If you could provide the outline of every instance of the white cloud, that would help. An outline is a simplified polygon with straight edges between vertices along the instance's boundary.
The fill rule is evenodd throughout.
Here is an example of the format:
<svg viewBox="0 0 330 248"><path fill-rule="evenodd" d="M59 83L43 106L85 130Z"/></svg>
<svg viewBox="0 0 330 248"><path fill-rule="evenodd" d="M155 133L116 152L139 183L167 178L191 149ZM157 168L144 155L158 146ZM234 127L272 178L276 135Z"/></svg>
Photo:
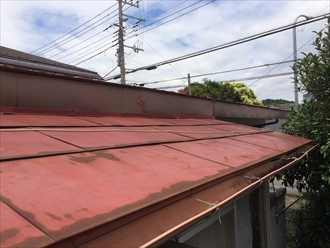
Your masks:
<svg viewBox="0 0 330 248"><path fill-rule="evenodd" d="M191 13L136 37L126 40L126 45L133 46L139 37L143 44L144 52L128 55L126 59L126 67L131 69L152 64L219 45L275 28L292 23L297 16L302 14L314 16L329 11L329 0L315 1L216 1ZM87 21L111 6L116 5L106 13L114 12L102 21L109 20L80 37L75 36L74 42L69 42L50 52L43 53L47 58L71 47L71 49L52 58L56 60L79 49L78 55L85 55L96 46L107 48L116 37L113 37L114 28L101 32L117 20L116 1L1 1L1 45L26 52L30 52L54 40L69 31ZM151 82L186 76L189 72L192 76L202 74L223 71L282 61L292 54L292 29L257 40L201 56L167 65L162 66L153 71L143 71L126 75L129 82ZM245 81L246 85L252 85L259 99L272 98L282 98L290 100L294 100L292 77L288 76L279 77L259 80ZM94 58L79 65L84 68L99 72L100 75L105 75L117 65L116 46ZM129 15L146 18L151 17L180 2L174 1L165 1L147 0L141 1L139 9L131 7L124 12ZM216 81L262 75L275 66L269 66L256 69L216 75L204 76ZM305 26L303 32L297 32L297 42L298 48L316 36L312 31L317 31L323 28L326 21L322 20ZM171 82L152 84L147 87L155 87L184 84L187 80L179 80ZM289 63L277 67L270 74L291 71ZM170 11L172 12L197 1L186 1ZM313 51L312 45L305 45L298 53L301 58L301 52ZM78 56L73 54L59 61L65 62L72 61ZM168 13L164 13L145 23L153 22ZM86 51L82 49L88 42L93 43ZM99 34L85 42L88 37L96 34ZM193 79L193 81L201 81L203 77ZM111 75L119 73L118 67ZM165 23L176 15L162 21ZM95 43L103 37L102 43ZM131 53L130 49L126 47L126 52ZM150 11L151 6L155 8ZM83 58L88 58L91 54Z"/></svg>

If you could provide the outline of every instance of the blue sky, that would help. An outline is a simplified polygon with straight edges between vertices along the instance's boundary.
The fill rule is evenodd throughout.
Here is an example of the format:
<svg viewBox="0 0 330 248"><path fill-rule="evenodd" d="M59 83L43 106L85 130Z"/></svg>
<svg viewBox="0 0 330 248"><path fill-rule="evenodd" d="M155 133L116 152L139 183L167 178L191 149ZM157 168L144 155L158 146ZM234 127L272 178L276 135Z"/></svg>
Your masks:
<svg viewBox="0 0 330 248"><path fill-rule="evenodd" d="M140 23L136 32L129 28L125 31L127 35L126 46L135 47L145 50L136 53L130 48L125 48L126 58L126 68L132 69L170 59L219 45L275 28L292 23L297 16L303 14L311 16L329 13L330 0L308 1L221 1L217 0L201 8L170 22L144 33L140 32L154 27L209 1L203 1L199 3L195 0L185 1L141 0L139 8L131 7L125 10L125 14L147 20ZM41 51L40 55L67 63L75 64L79 62L78 66L98 72L102 77L114 69L111 75L118 74L116 51L116 26L107 27L117 22L117 1L17 1L1 0L1 45L26 52L31 52L58 38L89 20L108 8L110 8L88 25L101 18L104 18L90 27L85 25L54 43L52 50ZM226 49L160 67L151 71L141 71L127 75L127 83L145 83L185 77L189 72L192 76L267 64L292 59L292 29L277 34ZM292 76L284 76L243 82L247 85L251 85L259 99L274 98L294 99ZM268 73L273 74L291 71L292 63L286 63L279 66L267 66L249 70L205 76L212 80L220 81L258 76ZM301 52L312 52L314 48L310 45L315 35L312 31L320 31L327 21L323 20L297 28L297 47L303 46L298 52L298 57L302 57ZM174 81L147 85L151 88L187 84L187 80L174 80ZM194 6L151 25L150 24L177 11L194 3ZM82 62L96 53L90 52L97 47L103 50L110 48L89 60ZM130 27L135 23L134 19L129 19ZM192 79L201 82L203 77ZM178 91L178 87L169 90Z"/></svg>

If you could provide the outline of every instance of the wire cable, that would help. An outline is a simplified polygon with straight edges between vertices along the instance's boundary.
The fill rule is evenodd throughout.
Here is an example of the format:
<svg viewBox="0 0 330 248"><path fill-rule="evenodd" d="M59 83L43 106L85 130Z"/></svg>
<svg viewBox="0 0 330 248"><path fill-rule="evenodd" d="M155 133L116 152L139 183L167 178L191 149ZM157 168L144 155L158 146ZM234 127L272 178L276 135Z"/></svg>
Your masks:
<svg viewBox="0 0 330 248"><path fill-rule="evenodd" d="M298 51L305 46L311 41L316 38L317 35L314 36L314 37L309 40L297 49L297 51ZM276 69L279 65L277 65L265 73L263 74L266 75ZM261 79L257 79L257 80L248 86L249 87L253 87L254 85L259 83ZM293 53L290 54L290 55L283 60L283 62L285 61L293 55ZM324 11L324 10L328 8L326 7L316 14L317 15L318 15ZM322 29L321 32L326 29L326 27Z"/></svg>
<svg viewBox="0 0 330 248"><path fill-rule="evenodd" d="M94 24L100 21L95 22L89 26L78 32L74 34L72 34L76 36L70 37L69 37L60 42L59 43L52 46L46 50L43 51L39 53L39 54L43 52L48 52L53 50L70 42L87 33L91 31L108 21L115 17L117 15L115 15L111 17L102 22L97 25L93 27L90 27ZM57 55L64 52L68 50L67 48L66 50L59 52L61 53L55 54ZM114 12L114 11L109 14L101 19L101 20ZM80 34L79 33L87 29L88 30ZM94 37L99 34L98 32L98 34L91 36ZM53 55L52 57L54 57ZM77 35L78 34L80 35Z"/></svg>
<svg viewBox="0 0 330 248"><path fill-rule="evenodd" d="M285 63L290 63L294 61L295 60L288 60L290 61L285 61L273 63L266 64L253 66L241 68L229 70L216 72L202 74L189 76L191 77L189 78L195 78L199 77L212 75L221 74L227 73L240 71L254 69L258 68L271 66L273 65L277 65ZM154 84L164 82L174 81L179 80L187 79L187 77L183 77L179 78L169 79L152 82L147 82L142 84L148 85L149 84Z"/></svg>
<svg viewBox="0 0 330 248"><path fill-rule="evenodd" d="M86 22L82 24L76 28L65 34L49 43L43 46L38 49L34 50L35 51L29 52L32 54L51 44L57 41L73 32L81 27L85 25L96 18L104 13L116 5L115 3L114 5L113 5L97 15L91 19Z"/></svg>
<svg viewBox="0 0 330 248"><path fill-rule="evenodd" d="M141 70L145 70L149 68L156 68L163 65L180 61L198 56L213 52L241 44L258 39L271 35L291 29L295 27L315 22L327 18L330 14L326 14L324 15L318 16L312 19L306 20L299 22L283 26L263 32L243 38L230 42L217 46L206 49L196 52L178 57L172 59L149 65L130 70L131 71L126 71L126 74L133 73ZM107 78L110 79L114 79L112 78L119 76L117 75L115 76Z"/></svg>
<svg viewBox="0 0 330 248"><path fill-rule="evenodd" d="M94 55L84 60L79 62L76 64L74 65L76 66L82 63L95 57L106 51L115 46L119 44L117 43L109 47Z"/></svg>
<svg viewBox="0 0 330 248"><path fill-rule="evenodd" d="M284 76L291 75L294 73L292 72L283 72L285 73L271 74L272 75L257 76L251 77L241 78L225 80L218 81L222 83L227 82L233 82L244 81L253 80L257 78L268 78ZM176 88L181 86L166 86L162 87L156 88L157 89ZM185 86L184 84L183 86Z"/></svg>

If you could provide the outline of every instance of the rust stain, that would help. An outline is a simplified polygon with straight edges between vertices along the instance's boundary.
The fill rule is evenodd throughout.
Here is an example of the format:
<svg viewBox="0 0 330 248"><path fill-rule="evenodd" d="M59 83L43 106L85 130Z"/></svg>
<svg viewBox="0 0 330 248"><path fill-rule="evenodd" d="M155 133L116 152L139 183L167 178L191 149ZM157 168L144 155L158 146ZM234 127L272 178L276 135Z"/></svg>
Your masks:
<svg viewBox="0 0 330 248"><path fill-rule="evenodd" d="M62 218L50 213L46 212L45 214L55 220L62 220Z"/></svg>
<svg viewBox="0 0 330 248"><path fill-rule="evenodd" d="M158 192L152 193L142 199L120 207L106 213L98 214L92 217L80 219L71 224L62 226L61 231L55 231L44 227L41 222L40 224L45 232L56 240L60 240L68 238L73 235L79 235L78 233L86 232L89 234L94 231L96 232L95 236L101 232L103 224L107 230L117 228L123 224L137 219L144 216L152 210L149 209L160 209L186 197L191 196L192 192L192 188L197 188L206 183L211 183L218 178L220 174L224 175L224 170L220 170L218 174L212 175L196 181L184 181L173 185ZM85 241L84 237L86 233L82 233L80 237L83 241ZM52 247L57 247L55 242ZM98 225L100 229L96 228ZM208 185L209 188L212 185ZM193 193L199 192L197 191Z"/></svg>
<svg viewBox="0 0 330 248"><path fill-rule="evenodd" d="M20 230L16 228L9 228L11 229L7 229L1 232L0 233L0 243L4 243L5 241L14 237L20 232Z"/></svg>
<svg viewBox="0 0 330 248"><path fill-rule="evenodd" d="M73 219L73 216L70 214L65 214L64 217L68 219Z"/></svg>
<svg viewBox="0 0 330 248"><path fill-rule="evenodd" d="M56 241L50 238L51 237L43 236L39 236L41 237L37 237L27 238L22 241L23 242L17 243L12 247L44 247L51 244L55 242Z"/></svg>
<svg viewBox="0 0 330 248"><path fill-rule="evenodd" d="M140 94L137 99L137 105L141 107L144 107L145 106L145 102L143 101L142 100Z"/></svg>
<svg viewBox="0 0 330 248"><path fill-rule="evenodd" d="M98 151L96 152L95 152L70 156L70 160L74 162L80 163L89 164L93 162L99 158L103 158L114 161L121 161L121 160L117 158L117 157L110 153L102 151Z"/></svg>

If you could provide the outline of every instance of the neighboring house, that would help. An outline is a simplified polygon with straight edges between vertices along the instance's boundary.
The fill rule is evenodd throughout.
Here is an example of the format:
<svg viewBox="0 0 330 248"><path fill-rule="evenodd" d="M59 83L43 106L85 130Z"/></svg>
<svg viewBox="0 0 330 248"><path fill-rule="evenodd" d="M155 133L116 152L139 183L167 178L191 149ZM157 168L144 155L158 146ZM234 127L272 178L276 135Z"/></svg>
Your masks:
<svg viewBox="0 0 330 248"><path fill-rule="evenodd" d="M30 64L16 64L15 59L9 63L1 58L0 69L0 114L1 147L0 170L1 187L0 204L1 213L0 238L1 247L193 247L285 247L285 212L276 219L274 215L284 209L283 198L285 192L270 193L268 179L302 159L313 147L310 140L239 124L261 125L267 118L282 119L288 111L206 99L173 93L104 82L100 79L75 76L28 67Z"/></svg>
<svg viewBox="0 0 330 248"><path fill-rule="evenodd" d="M6 66L6 70L10 70L10 68L15 67L15 72L20 70L24 73L34 74L43 75L41 74L55 75L65 77L65 76L74 77L72 76L83 78L103 80L103 79L98 73L94 72L81 68L73 66L37 56L26 53L12 49L6 47L0 46L0 58L2 69Z"/></svg>

